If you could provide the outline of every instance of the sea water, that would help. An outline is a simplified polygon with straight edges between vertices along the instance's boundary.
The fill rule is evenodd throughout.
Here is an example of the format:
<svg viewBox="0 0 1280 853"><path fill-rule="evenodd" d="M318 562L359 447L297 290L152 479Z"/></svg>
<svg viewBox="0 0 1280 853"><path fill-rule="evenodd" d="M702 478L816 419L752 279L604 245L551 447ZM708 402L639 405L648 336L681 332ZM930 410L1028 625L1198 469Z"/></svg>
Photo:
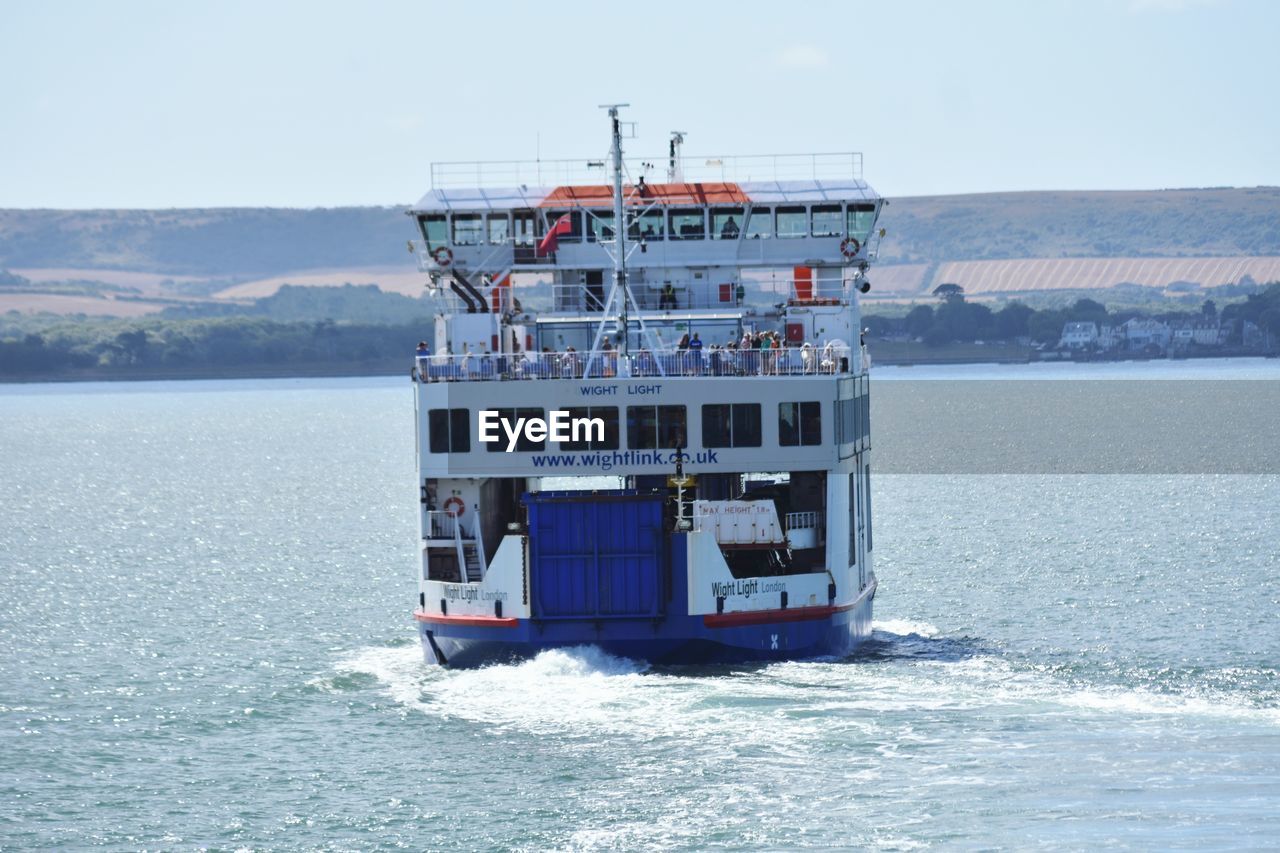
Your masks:
<svg viewBox="0 0 1280 853"><path fill-rule="evenodd" d="M523 664L456 673L426 666L414 635L417 517L411 388L406 380L352 379L6 386L0 396L0 847L127 848L254 847L540 849L1005 846L1266 846L1280 833L1280 477L1269 475L874 474L874 564L880 581L873 639L853 658L737 667L654 668L587 648L549 652ZM1225 378L1280 379L1275 363L1252 362ZM949 368L926 377L999 379L997 368ZM1176 378L1224 368L1160 364ZM876 410L876 430L893 428L893 412Z"/></svg>

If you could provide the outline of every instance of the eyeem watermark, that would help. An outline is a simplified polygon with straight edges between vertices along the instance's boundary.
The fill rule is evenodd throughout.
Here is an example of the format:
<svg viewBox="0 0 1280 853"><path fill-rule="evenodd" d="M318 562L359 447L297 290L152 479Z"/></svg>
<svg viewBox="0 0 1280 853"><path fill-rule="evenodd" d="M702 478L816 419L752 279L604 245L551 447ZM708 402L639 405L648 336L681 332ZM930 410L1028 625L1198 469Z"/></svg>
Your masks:
<svg viewBox="0 0 1280 853"><path fill-rule="evenodd" d="M533 417L529 418L517 417L513 420L503 416L496 410L485 409L479 411L479 442L487 444L501 441L504 432L507 440L506 452L513 452L522 437L529 442L538 443L548 440L555 442L604 441L604 422L603 418L573 417L565 410L551 410L549 418Z"/></svg>

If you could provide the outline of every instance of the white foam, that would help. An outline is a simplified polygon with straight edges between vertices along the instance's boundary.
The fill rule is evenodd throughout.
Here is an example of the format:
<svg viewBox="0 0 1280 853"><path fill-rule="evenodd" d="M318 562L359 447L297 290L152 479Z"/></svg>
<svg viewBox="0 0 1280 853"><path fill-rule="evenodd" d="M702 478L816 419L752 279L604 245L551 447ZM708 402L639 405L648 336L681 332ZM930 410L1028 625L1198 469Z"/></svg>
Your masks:
<svg viewBox="0 0 1280 853"><path fill-rule="evenodd" d="M627 736L648 740L666 737L692 738L709 749L786 748L845 729L868 729L882 714L983 710L1018 715L1056 714L1129 717L1164 715L1226 717L1270 725L1280 724L1280 709L1257 707L1227 693L1157 693L1139 688L1073 685L1049 672L1024 668L999 656L977 656L957 661L923 659L906 662L784 662L756 669L726 669L720 674L649 673L645 663L609 655L591 646L546 651L527 661L472 670L447 670L426 664L418 645L358 650L337 662L339 672L365 673L376 678L385 694L402 707L438 718L468 720L491 727L574 737ZM937 630L929 624L891 620L875 627L893 634L925 636Z"/></svg>
<svg viewBox="0 0 1280 853"><path fill-rule="evenodd" d="M872 626L874 630L901 636L914 635L924 637L935 637L939 632L938 628L926 622L897 619L879 621L873 621Z"/></svg>

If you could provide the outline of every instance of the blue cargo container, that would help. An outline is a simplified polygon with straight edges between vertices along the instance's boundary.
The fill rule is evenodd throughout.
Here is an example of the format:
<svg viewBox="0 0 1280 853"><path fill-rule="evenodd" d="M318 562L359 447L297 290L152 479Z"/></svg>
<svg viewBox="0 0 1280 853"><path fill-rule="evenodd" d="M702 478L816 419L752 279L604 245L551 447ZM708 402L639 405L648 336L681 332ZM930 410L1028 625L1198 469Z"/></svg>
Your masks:
<svg viewBox="0 0 1280 853"><path fill-rule="evenodd" d="M529 516L531 602L534 619L555 620L631 617L654 618L661 616L665 599L666 553L663 532L663 495L616 491L588 493L543 492L523 495Z"/></svg>

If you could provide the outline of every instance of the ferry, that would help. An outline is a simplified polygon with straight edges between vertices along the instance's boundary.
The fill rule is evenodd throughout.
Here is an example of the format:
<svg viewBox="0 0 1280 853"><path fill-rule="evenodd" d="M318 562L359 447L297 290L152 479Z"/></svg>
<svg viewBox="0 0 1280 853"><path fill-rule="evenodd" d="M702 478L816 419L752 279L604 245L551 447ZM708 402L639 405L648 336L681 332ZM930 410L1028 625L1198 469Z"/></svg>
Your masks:
<svg viewBox="0 0 1280 853"><path fill-rule="evenodd" d="M420 347L412 367L421 525L419 593L414 618L428 663L469 668L531 656L548 649L592 644L611 654L659 664L732 663L844 655L869 636L877 581L872 568L869 361L860 330L858 296L871 288L868 272L884 233L875 226L885 201L863 180L860 153L694 157L684 154L684 132L672 133L661 158L625 157L624 142L638 137L618 105L608 106L609 154L598 159L432 164L430 191L409 211L417 230L409 245L437 303L432 344Z"/></svg>

